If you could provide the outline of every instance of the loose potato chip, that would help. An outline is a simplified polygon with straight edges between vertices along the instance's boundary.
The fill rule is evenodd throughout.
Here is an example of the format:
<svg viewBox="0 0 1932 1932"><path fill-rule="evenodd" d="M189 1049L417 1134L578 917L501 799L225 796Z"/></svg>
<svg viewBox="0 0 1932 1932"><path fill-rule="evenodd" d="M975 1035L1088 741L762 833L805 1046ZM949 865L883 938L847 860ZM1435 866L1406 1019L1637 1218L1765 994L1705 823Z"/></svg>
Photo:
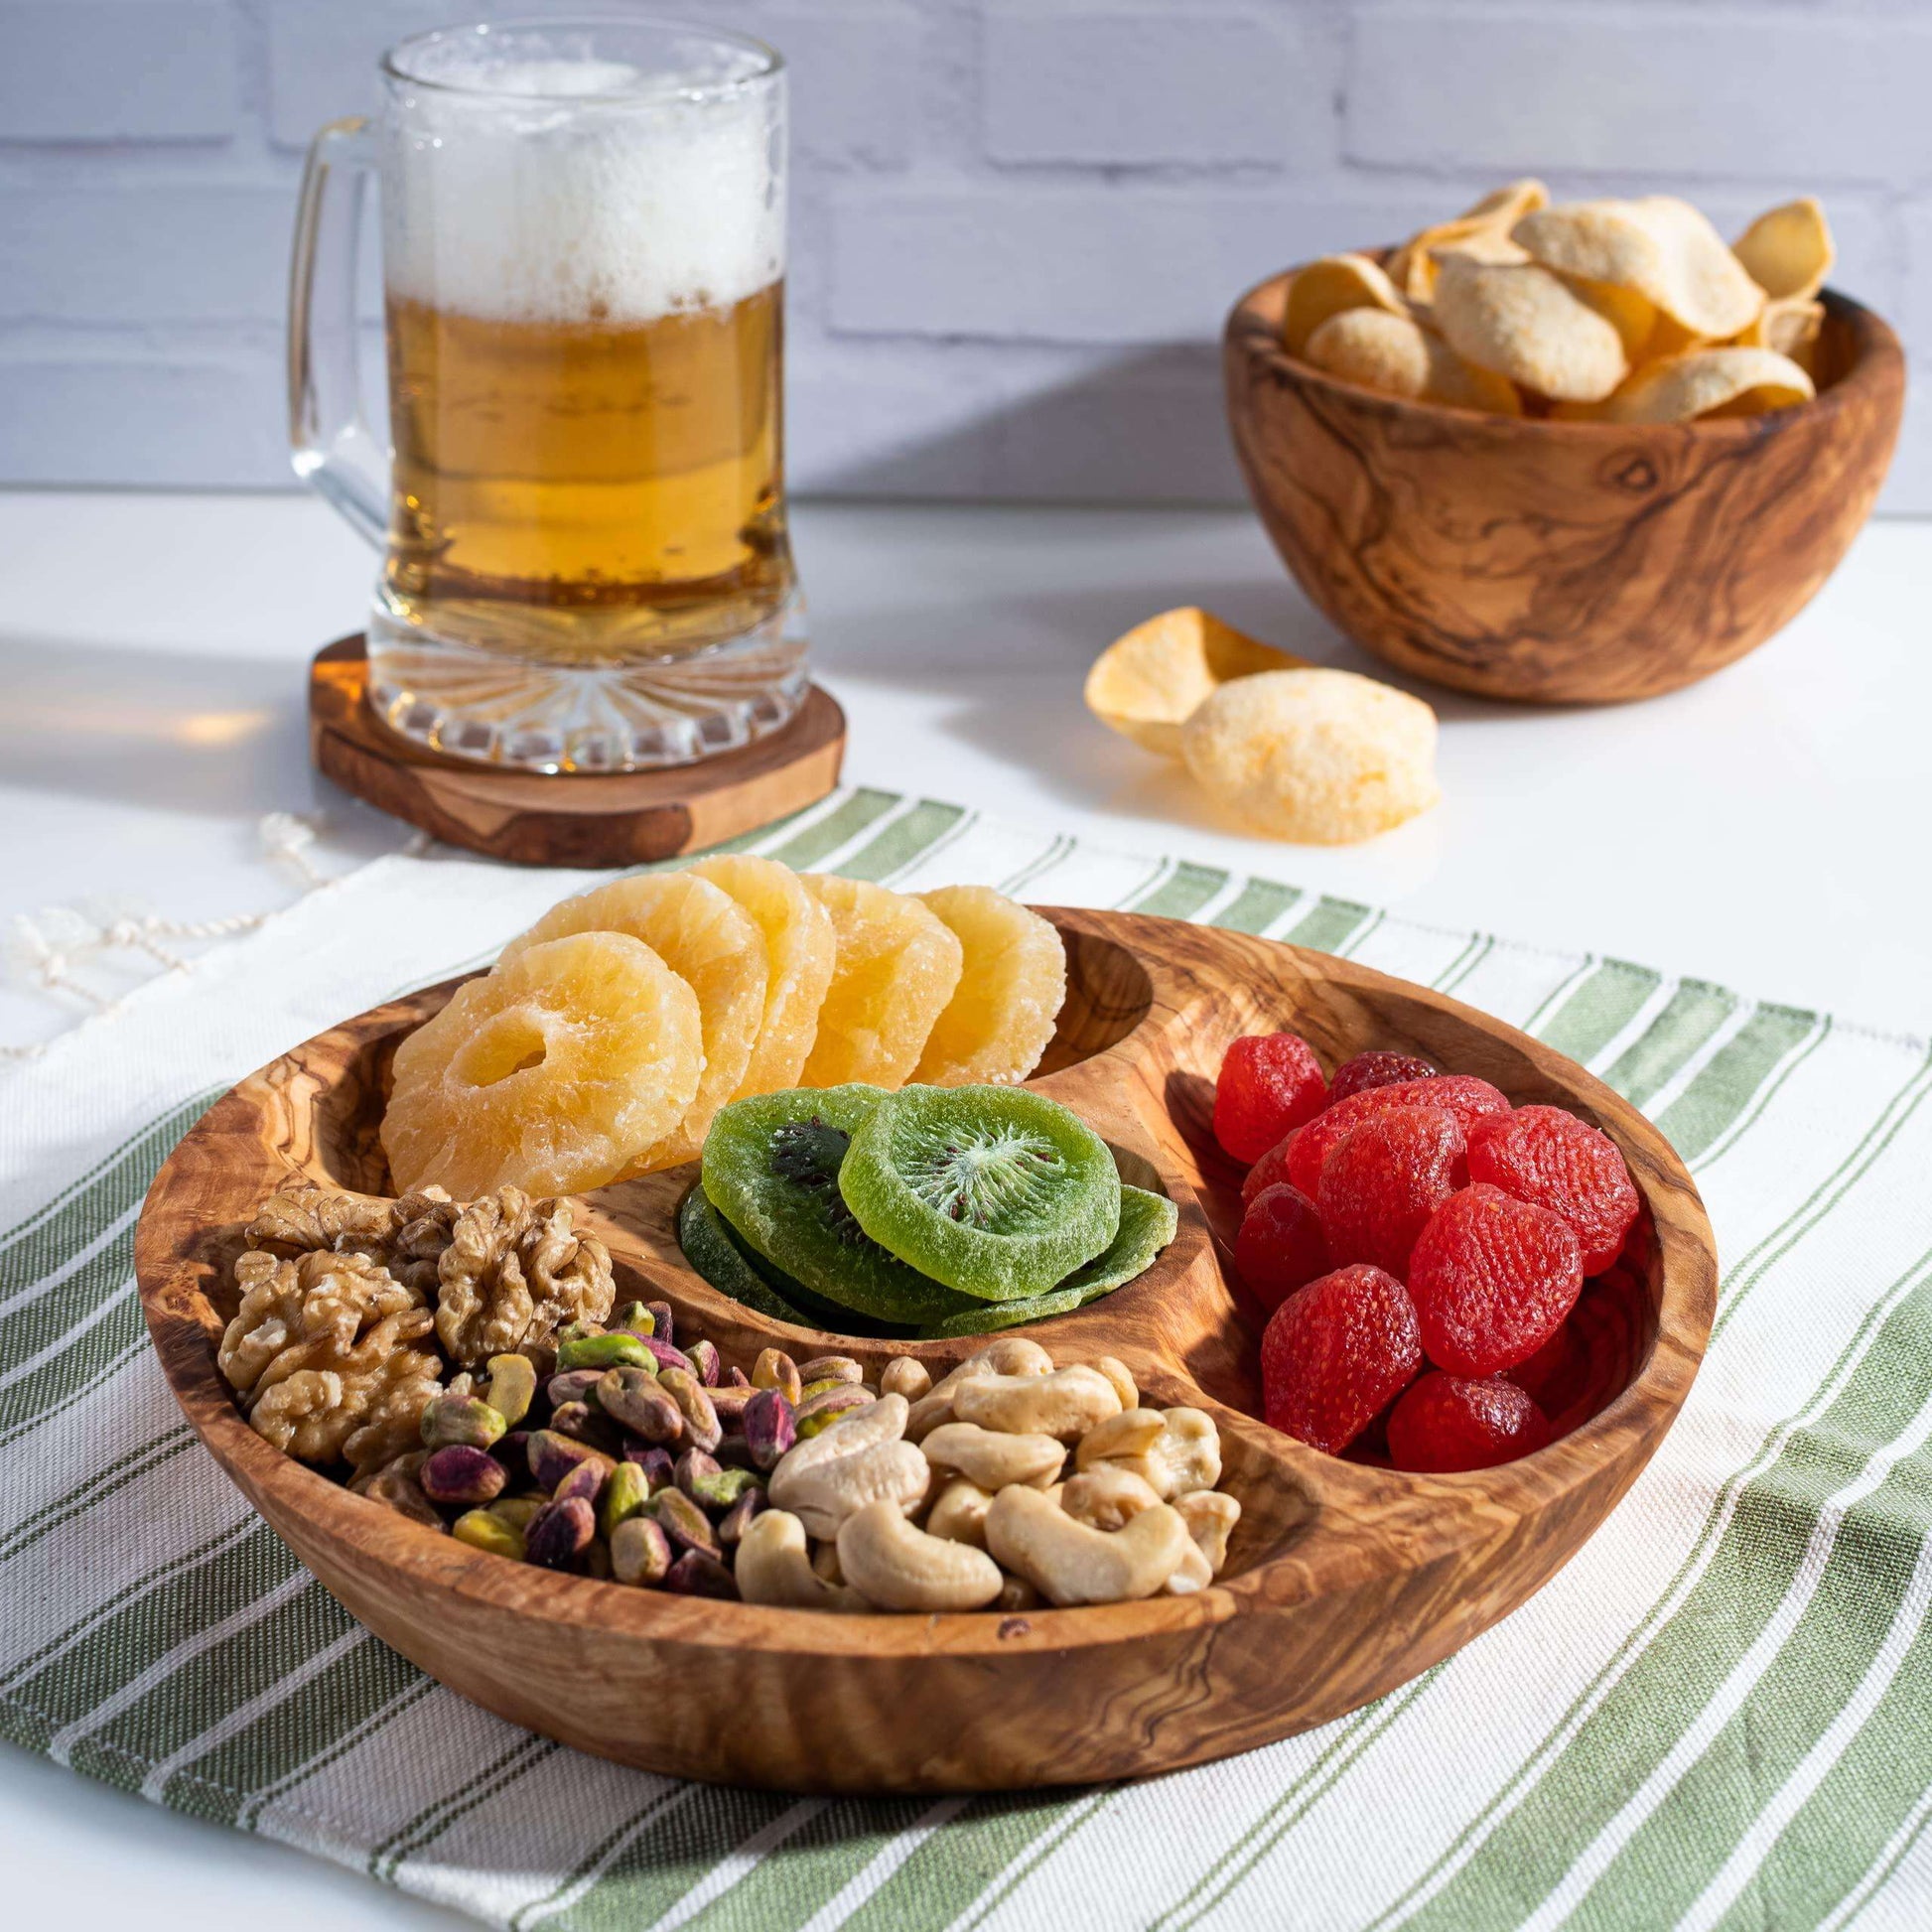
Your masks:
<svg viewBox="0 0 1932 1932"><path fill-rule="evenodd" d="M1532 211L1517 221L1510 232L1542 266L1586 282L1634 290L1684 327L1702 337L1724 340L1746 326L1760 310L1765 296L1704 215L1688 204L1671 197L1647 197L1632 201L1598 201L1562 205Z"/></svg>
<svg viewBox="0 0 1932 1932"><path fill-rule="evenodd" d="M1353 843L1394 827L1434 804L1440 795L1434 771L1437 723L1430 706L1389 686L1349 672L1314 668L1267 673L1221 686L1189 719L1182 735L1186 763L1204 789L1245 825L1268 836L1313 844Z"/></svg>
<svg viewBox="0 0 1932 1932"><path fill-rule="evenodd" d="M1426 333L1411 316L1364 308L1333 314L1314 331L1304 351L1307 361L1326 372L1387 394L1419 399L1430 384L1430 356Z"/></svg>
<svg viewBox="0 0 1932 1932"><path fill-rule="evenodd" d="M1438 268L1435 256L1443 251L1475 252L1485 259L1505 260L1522 258L1508 253L1508 231L1521 216L1548 205L1548 191L1540 181L1525 178L1491 192L1457 217L1425 228L1395 251L1387 267L1392 282L1409 301L1426 304L1433 300Z"/></svg>
<svg viewBox="0 0 1932 1932"><path fill-rule="evenodd" d="M1817 348L1825 314L1824 305L1815 300L1799 297L1769 301L1757 319L1734 339L1731 345L1766 348L1789 358L1817 381Z"/></svg>
<svg viewBox="0 0 1932 1932"><path fill-rule="evenodd" d="M1090 711L1106 725L1160 756L1181 757L1180 726L1204 699L1225 682L1262 672L1300 667L1306 661L1257 641L1197 607L1183 607L1157 615L1120 637L1101 654L1088 673L1083 696Z"/></svg>
<svg viewBox="0 0 1932 1932"><path fill-rule="evenodd" d="M1434 315L1448 343L1463 359L1555 400L1595 401L1613 392L1626 374L1630 363L1617 326L1590 299L1588 288L1576 288L1540 265L1489 264L1451 253L1441 258Z"/></svg>
<svg viewBox="0 0 1932 1932"><path fill-rule="evenodd" d="M1806 197L1770 209L1756 218L1734 244L1734 254L1752 279L1773 299L1810 298L1818 294L1835 259L1834 245L1823 209L1816 198Z"/></svg>
<svg viewBox="0 0 1932 1932"><path fill-rule="evenodd" d="M1311 335L1332 315L1360 308L1373 308L1399 315L1405 313L1405 304L1381 266L1366 257L1356 253L1321 258L1297 271L1289 285L1284 326L1284 345L1292 354L1303 355Z"/></svg>
<svg viewBox="0 0 1932 1932"><path fill-rule="evenodd" d="M1717 415L1749 415L1793 406L1814 396L1814 386L1804 370L1785 356L1761 348L1725 346L1695 350L1644 366L1609 400L1603 419L1623 423L1667 423Z"/></svg>

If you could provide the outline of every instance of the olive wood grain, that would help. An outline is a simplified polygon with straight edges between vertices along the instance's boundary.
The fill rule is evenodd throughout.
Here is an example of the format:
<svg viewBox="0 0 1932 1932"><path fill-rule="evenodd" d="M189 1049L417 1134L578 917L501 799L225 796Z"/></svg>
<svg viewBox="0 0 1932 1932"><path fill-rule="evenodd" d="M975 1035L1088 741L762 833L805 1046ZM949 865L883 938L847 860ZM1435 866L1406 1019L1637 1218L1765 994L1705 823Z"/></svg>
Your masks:
<svg viewBox="0 0 1932 1932"><path fill-rule="evenodd" d="M357 1618L435 1677L507 1719L590 1751L666 1773L801 1790L939 1791L1063 1784L1163 1771L1254 1746L1343 1714L1425 1670L1525 1600L1597 1526L1660 1443L1689 1390L1712 1322L1717 1269L1710 1230L1690 1177L1657 1131L1599 1081L1531 1038L1451 1000L1340 959L1229 932L1125 914L1045 908L1069 946L1069 999L1036 1085L1081 1111L1113 1143L1127 1175L1164 1187L1179 1207L1178 1237L1145 1276L1088 1309L1031 1329L1061 1360L1120 1355L1156 1403L1197 1402L1221 1423L1229 1485L1244 1505L1226 1573L1199 1595L1025 1614L847 1617L679 1598L518 1566L415 1526L268 1448L242 1421L213 1361L239 1230L268 1191L297 1174L368 1191L388 1190L375 1136L393 1042L445 1002L456 982L390 1003L310 1040L230 1090L184 1140L154 1181L136 1234L140 1292L162 1363L186 1414L217 1461L297 1555ZM1213 1073L1233 1036L1291 1025L1331 1063L1373 1045L1492 1079L1517 1101L1560 1103L1604 1128L1622 1147L1644 1198L1629 1290L1594 1325L1612 1339L1613 1383L1579 1399L1574 1432L1533 1456L1491 1471L1426 1477L1323 1455L1258 1423L1254 1335L1220 1265L1238 1213L1239 1174L1205 1134ZM871 1365L909 1351L941 1371L980 1343L852 1341L771 1321L721 1297L685 1269L671 1226L690 1169L601 1190L586 1200L620 1264L621 1293L650 1290L741 1363L766 1343L809 1355L835 1341Z"/></svg>
<svg viewBox="0 0 1932 1932"><path fill-rule="evenodd" d="M375 717L365 701L367 670L364 640L360 632L325 647L311 663L309 748L315 768L349 792L440 839L515 864L596 869L645 863L704 849L770 823L823 798L838 783L845 739L844 711L830 695L813 685L792 722L770 736L690 765L606 774L530 772L445 757L395 735Z"/></svg>
<svg viewBox="0 0 1932 1932"><path fill-rule="evenodd" d="M1296 580L1327 617L1359 645L1412 674L1485 696L1542 702L1623 700L1657 695L1702 678L1750 651L1790 621L1826 581L1869 513L1896 443L1904 396L1904 357L1892 329L1859 303L1827 290L1817 400L1750 418L1633 426L1507 417L1394 398L1321 372L1284 349L1280 333L1292 271L1257 286L1234 306L1224 334L1224 376L1232 436L1258 514Z"/></svg>

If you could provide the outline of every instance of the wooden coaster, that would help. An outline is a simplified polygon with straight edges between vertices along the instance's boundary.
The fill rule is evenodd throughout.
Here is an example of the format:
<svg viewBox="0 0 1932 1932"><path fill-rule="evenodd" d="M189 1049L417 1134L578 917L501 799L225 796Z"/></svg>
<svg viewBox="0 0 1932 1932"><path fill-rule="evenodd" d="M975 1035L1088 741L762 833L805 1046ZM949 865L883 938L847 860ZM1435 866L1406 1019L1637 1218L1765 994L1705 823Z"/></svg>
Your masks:
<svg viewBox="0 0 1932 1932"><path fill-rule="evenodd" d="M458 760L414 745L380 723L365 702L367 671L364 637L358 632L325 647L313 660L310 684L310 749L315 768L346 790L445 841L516 864L581 868L614 867L672 857L757 829L818 800L836 785L843 758L846 719L836 700L812 685L797 716L783 730L742 749L685 766L612 774L533 773Z"/></svg>

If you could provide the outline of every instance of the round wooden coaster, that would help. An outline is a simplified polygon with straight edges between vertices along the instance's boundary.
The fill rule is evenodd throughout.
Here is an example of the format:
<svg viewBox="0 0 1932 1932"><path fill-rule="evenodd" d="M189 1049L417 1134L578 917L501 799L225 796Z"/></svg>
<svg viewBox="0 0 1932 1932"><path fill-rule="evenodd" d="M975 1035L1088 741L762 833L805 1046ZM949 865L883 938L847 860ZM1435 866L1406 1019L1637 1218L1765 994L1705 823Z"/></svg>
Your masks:
<svg viewBox="0 0 1932 1932"><path fill-rule="evenodd" d="M752 745L690 765L614 774L549 774L518 771L458 760L413 745L381 725L365 703L367 668L363 635L356 633L325 647L313 660L310 683L310 748L316 769L346 790L447 842L517 864L582 868L620 867L702 849L776 820L825 796L837 782L844 751L845 717L837 702L816 685L788 727Z"/></svg>

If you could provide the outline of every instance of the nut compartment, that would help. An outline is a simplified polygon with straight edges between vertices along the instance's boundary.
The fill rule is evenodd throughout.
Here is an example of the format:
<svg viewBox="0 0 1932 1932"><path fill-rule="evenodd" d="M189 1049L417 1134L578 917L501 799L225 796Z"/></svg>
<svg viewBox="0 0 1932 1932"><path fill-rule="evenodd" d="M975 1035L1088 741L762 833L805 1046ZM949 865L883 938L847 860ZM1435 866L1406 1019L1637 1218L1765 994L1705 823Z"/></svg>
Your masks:
<svg viewBox="0 0 1932 1932"><path fill-rule="evenodd" d="M1074 1108L1180 1207L1179 1233L1147 1274L1090 1308L1028 1329L1063 1362L1120 1356L1155 1403L1204 1407L1221 1427L1229 1483L1244 1506L1223 1575L1196 1595L1080 1609L847 1618L666 1596L525 1568L418 1529L268 1449L243 1423L213 1362L235 1230L276 1185L297 1173L373 1192L383 1181L368 1156L392 1039L449 996L435 988L346 1022L243 1081L194 1128L155 1179L136 1240L142 1299L171 1384L208 1449L280 1535L350 1611L428 1672L504 1717L586 1749L667 1773L798 1789L859 1791L1008 1788L1145 1774L1247 1748L1337 1716L1424 1670L1520 1602L1573 1553L1638 1472L1684 1400L1710 1325L1716 1272L1708 1225L1687 1175L1656 1132L1604 1086L1531 1039L1451 1001L1343 961L1229 932L1123 914L1053 910L1069 945L1069 1005L1037 1085ZM1200 1092L1228 1037L1261 1026L1295 1026L1332 1061L1371 1044L1404 1048L1493 1080L1518 1100L1555 1100L1604 1127L1623 1149L1647 1205L1642 1309L1605 1311L1630 1379L1573 1434L1525 1461L1467 1475L1420 1477L1322 1456L1259 1424L1253 1341L1216 1255L1240 1178L1201 1136ZM942 1373L984 1338L912 1343L848 1339L769 1320L716 1294L683 1266L672 1218L688 1174L672 1172L585 1197L620 1269L620 1297L661 1298L745 1366L772 1344L800 1359L837 1351L876 1369L904 1353Z"/></svg>

